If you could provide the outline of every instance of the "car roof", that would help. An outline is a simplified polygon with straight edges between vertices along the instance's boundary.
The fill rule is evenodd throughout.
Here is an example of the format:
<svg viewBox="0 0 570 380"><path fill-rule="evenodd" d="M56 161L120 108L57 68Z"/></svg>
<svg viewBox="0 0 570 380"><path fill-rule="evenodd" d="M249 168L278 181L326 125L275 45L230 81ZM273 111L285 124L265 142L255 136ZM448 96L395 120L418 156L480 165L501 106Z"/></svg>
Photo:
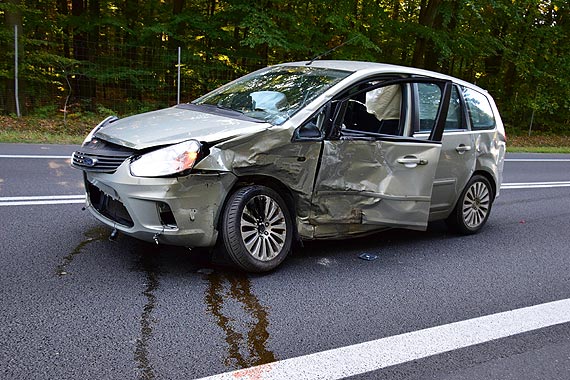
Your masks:
<svg viewBox="0 0 570 380"><path fill-rule="evenodd" d="M305 66L322 68L340 70L350 71L354 73L359 72L363 74L367 73L372 74L405 74L423 76L452 81L457 84L479 90L486 93L487 91L472 83L451 76L436 72L423 69L397 65L381 63L360 61L336 60L316 60L312 61L303 61L284 63L276 66Z"/></svg>

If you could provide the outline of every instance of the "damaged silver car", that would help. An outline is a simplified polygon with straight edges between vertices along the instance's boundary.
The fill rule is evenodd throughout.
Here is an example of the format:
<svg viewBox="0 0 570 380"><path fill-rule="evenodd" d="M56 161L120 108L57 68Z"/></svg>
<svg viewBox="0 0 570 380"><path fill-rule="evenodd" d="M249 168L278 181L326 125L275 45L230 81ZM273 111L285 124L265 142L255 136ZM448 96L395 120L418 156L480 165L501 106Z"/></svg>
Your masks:
<svg viewBox="0 0 570 380"><path fill-rule="evenodd" d="M385 64L344 61L315 61L282 64L257 71L236 80L192 102L161 110L123 118L109 117L96 127L73 155L72 165L84 172L88 208L98 220L124 233L150 242L190 247L220 247L238 267L247 271L262 272L275 268L285 259L295 241L352 237L394 227L425 230L429 221L446 220L453 229L466 234L478 232L486 222L501 185L505 144L504 127L493 99L487 92L470 83L433 72Z"/></svg>

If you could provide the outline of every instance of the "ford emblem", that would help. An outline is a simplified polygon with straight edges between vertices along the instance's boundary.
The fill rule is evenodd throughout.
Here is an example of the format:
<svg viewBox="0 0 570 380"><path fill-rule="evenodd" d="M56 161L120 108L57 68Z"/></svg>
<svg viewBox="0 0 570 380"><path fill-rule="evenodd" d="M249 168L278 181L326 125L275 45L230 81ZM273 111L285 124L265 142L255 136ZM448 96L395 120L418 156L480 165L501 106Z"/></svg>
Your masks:
<svg viewBox="0 0 570 380"><path fill-rule="evenodd" d="M93 158L87 157L86 156L83 160L83 164L86 166L90 167L94 167L96 165L97 161L98 160Z"/></svg>

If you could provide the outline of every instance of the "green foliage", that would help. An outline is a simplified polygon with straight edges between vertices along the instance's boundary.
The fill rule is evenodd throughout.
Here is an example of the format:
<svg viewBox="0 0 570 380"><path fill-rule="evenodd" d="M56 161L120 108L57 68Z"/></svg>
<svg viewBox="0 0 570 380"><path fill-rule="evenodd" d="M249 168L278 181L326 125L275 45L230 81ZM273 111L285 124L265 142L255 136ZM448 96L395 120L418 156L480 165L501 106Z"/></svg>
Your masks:
<svg viewBox="0 0 570 380"><path fill-rule="evenodd" d="M57 105L53 104L49 104L51 105L40 106L42 107L37 107L34 111L34 116L39 118L43 118L47 119L52 118L58 115L58 109Z"/></svg>
<svg viewBox="0 0 570 380"><path fill-rule="evenodd" d="M0 30L0 47L5 53L0 56L0 112L11 113L10 97L13 74L13 24L22 24L20 76L24 103L36 114L66 106L73 112L97 112L103 108L124 114L171 105L175 102L177 47L182 46L182 79L183 99L190 100L217 86L257 68L285 61L310 59L329 51L322 59L343 59L366 60L416 66L447 73L478 84L487 89L495 96L505 121L516 129L525 132L533 118L533 130L567 132L570 120L570 3L564 0L483 0L479 1L457 0L266 0L255 2L243 0L148 1L120 2L105 0L86 0L82 2L64 2L57 0L20 0L18 6L8 2L0 3L0 16L7 20Z"/></svg>

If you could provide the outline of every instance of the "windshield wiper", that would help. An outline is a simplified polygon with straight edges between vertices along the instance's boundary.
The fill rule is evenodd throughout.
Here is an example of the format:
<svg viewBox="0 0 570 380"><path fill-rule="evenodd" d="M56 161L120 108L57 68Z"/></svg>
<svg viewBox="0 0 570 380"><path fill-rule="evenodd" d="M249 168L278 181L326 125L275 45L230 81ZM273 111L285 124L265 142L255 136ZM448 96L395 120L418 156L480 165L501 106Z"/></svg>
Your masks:
<svg viewBox="0 0 570 380"><path fill-rule="evenodd" d="M244 115L244 113L243 111L234 109L230 107L226 106L223 105L218 103L217 105L216 103L216 108L220 109L225 111L236 112L240 114ZM207 105L205 104L204 104L202 105ZM210 105L209 103L208 105Z"/></svg>
<svg viewBox="0 0 570 380"><path fill-rule="evenodd" d="M213 108L224 111L229 112L237 113L242 115L245 113L244 112L229 107L221 104L200 103L199 103L190 103L196 106L203 107Z"/></svg>
<svg viewBox="0 0 570 380"><path fill-rule="evenodd" d="M266 121L249 116L245 113L239 110L236 110L225 106L213 104L203 103L186 103L175 106L176 107L214 114L219 114L224 115L228 117L233 117L239 119L250 121L258 123L262 123Z"/></svg>

